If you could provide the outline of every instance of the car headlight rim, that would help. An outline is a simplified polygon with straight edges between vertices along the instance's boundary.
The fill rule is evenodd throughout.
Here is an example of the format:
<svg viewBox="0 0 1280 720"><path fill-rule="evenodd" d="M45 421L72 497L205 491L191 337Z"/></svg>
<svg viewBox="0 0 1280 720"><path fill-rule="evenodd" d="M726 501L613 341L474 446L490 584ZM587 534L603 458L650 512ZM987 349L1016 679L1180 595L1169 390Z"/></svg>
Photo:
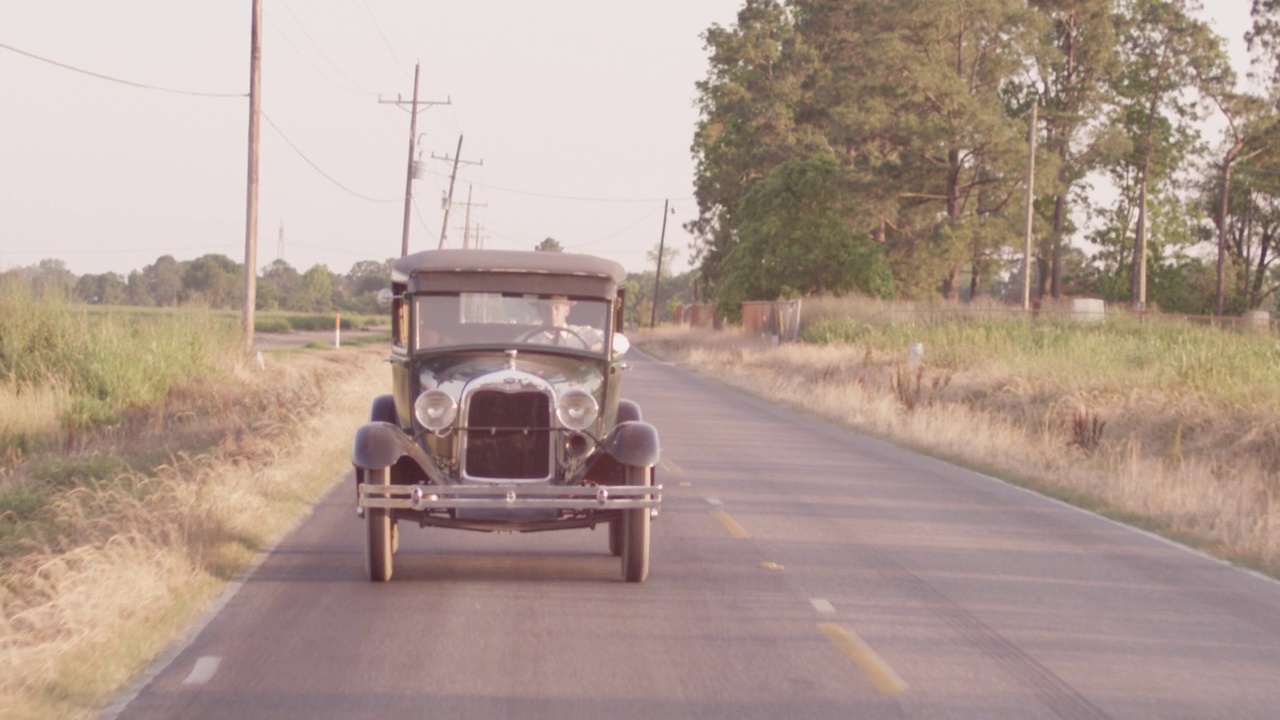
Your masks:
<svg viewBox="0 0 1280 720"><path fill-rule="evenodd" d="M430 431L437 432L448 429L453 423L457 416L458 406L457 401L449 394L440 390L430 390L419 395L414 404L414 415L420 425Z"/></svg>
<svg viewBox="0 0 1280 720"><path fill-rule="evenodd" d="M556 414L562 426L575 432L580 432L590 427L599 416L599 405L591 394L579 389L574 389L560 395L557 401Z"/></svg>

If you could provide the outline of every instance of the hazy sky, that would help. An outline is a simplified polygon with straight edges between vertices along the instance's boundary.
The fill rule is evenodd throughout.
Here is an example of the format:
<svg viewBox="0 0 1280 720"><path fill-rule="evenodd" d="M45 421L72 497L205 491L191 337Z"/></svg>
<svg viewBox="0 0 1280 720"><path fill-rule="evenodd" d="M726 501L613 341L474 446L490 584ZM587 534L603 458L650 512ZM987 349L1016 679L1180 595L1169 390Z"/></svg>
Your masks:
<svg viewBox="0 0 1280 720"><path fill-rule="evenodd" d="M400 255L409 124L408 110L378 101L411 98L414 62L421 61L421 99L452 101L420 112L417 129L428 174L416 182L410 251L438 247L450 165L431 156L453 156L462 133L462 159L484 163L460 166L450 218L449 247L461 247L468 194L484 248L529 249L550 235L567 249L605 255L639 271L661 235L663 200L672 200L665 239L683 252L690 238L680 225L695 215L690 147L696 117L694 83L705 76L706 58L700 34L713 23L732 25L741 0L676 0L638 4L581 0L429 2L422 0L264 0L262 106L266 115L261 132L259 267L280 256L301 271L318 262L345 273L355 261ZM167 252L181 260L215 252L243 261L248 99L203 97L137 88L87 76L0 49L0 269L60 257L77 274L139 269ZM6 0L0 4L0 43L89 71L146 85L205 93L247 93L251 3L247 0ZM316 171L289 143L337 183Z"/></svg>
<svg viewBox="0 0 1280 720"><path fill-rule="evenodd" d="M357 261L400 255L409 117L407 110L378 101L411 98L414 62L422 63L421 99L452 102L423 110L417 123L427 175L415 183L410 250L437 247L450 165L431 156L452 156L462 133L462 159L484 164L460 166L447 245L461 247L468 194L484 248L529 249L550 235L567 249L612 257L633 272L642 270L661 233L663 200L672 201L665 239L687 258L688 235L680 226L695 215L690 147L697 116L694 84L706 75L706 55L700 35L712 24L732 25L742 0L664 0L642 3L577 0L431 2L426 0L265 0L258 266L282 257L301 272L319 262L343 274ZM29 265L47 257L60 258L77 274L140 269L164 253L185 260L216 252L243 261L248 103L245 97L208 97L143 89L80 74L0 48L0 268ZM0 43L77 68L134 83L197 93L247 94L250 0L5 0L0 3ZM1240 35L1248 24L1249 0L1216 0L1207 14L1242 59Z"/></svg>

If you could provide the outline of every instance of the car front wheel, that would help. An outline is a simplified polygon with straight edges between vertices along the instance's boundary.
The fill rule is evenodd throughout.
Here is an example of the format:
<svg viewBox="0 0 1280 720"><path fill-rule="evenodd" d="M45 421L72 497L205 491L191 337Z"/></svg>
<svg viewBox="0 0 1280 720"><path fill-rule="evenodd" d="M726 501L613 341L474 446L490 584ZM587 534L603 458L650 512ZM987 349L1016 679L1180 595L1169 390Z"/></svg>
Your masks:
<svg viewBox="0 0 1280 720"><path fill-rule="evenodd" d="M621 523L622 531L622 568L624 579L628 582L640 583L646 580L649 568L650 542L650 508L637 508L622 511ZM630 486L652 486L652 468L629 465L626 469L626 484Z"/></svg>
<svg viewBox="0 0 1280 720"><path fill-rule="evenodd" d="M624 543L624 522L622 518L618 517L608 522L607 526L608 538L608 545L610 554L615 557L621 557Z"/></svg>
<svg viewBox="0 0 1280 720"><path fill-rule="evenodd" d="M385 582L390 580L392 574L394 545L393 540L393 523L388 509L381 508L365 507L365 551L366 569L371 582ZM390 485L390 467L376 470L362 470L367 483Z"/></svg>

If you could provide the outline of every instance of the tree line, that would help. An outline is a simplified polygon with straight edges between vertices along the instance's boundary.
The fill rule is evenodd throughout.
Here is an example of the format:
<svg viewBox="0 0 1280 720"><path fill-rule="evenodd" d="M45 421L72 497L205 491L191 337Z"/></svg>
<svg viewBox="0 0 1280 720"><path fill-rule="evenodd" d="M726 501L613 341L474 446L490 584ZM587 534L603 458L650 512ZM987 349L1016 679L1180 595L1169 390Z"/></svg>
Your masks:
<svg viewBox="0 0 1280 720"><path fill-rule="evenodd" d="M52 292L90 304L168 307L195 305L218 309L242 309L244 293L243 265L221 254L208 254L192 260L180 261L167 253L143 268L124 275L112 272L76 276L60 259L45 259L34 265L7 270L4 274L25 278L38 292ZM325 264L317 264L301 273L284 260L278 259L263 268L257 280L256 309L263 311L329 312L340 311L364 314L383 314L376 301L377 291L390 286L392 258L381 262L367 260L356 262L346 274L332 273Z"/></svg>
<svg viewBox="0 0 1280 720"><path fill-rule="evenodd" d="M88 304L164 307L195 305L217 309L241 309L244 292L243 265L221 254L209 254L190 261L179 261L170 255L162 255L153 263L124 275L112 272L76 276L61 259L44 259L33 265L9 269L0 275L20 278L41 294L50 292ZM380 262L365 260L354 263L346 274L336 274L320 263L301 273L279 258L263 268L257 280L256 309L262 311L329 312L335 311L374 315L387 313L376 304L378 291L389 286L393 258ZM671 319L674 306L694 301L695 272L675 275L668 269L679 254L669 247L664 252L663 282L658 287L653 270L628 274L625 283L627 302L627 320L630 325L647 325L652 314L655 285L661 295L656 316L660 321ZM559 243L550 237L531 249L556 252L563 251ZM656 265L657 247L650 254L650 262Z"/></svg>
<svg viewBox="0 0 1280 720"><path fill-rule="evenodd" d="M1280 281L1273 263L1280 216L1280 125L1277 121L1277 70L1280 66L1280 0L1253 0L1247 40L1263 94L1240 91L1221 36L1196 16L1200 6L1185 0L745 0L732 27L712 26L703 34L709 56L707 77L697 85L700 118L693 138L699 216L687 225L700 278L724 312L733 314L741 301L848 292L903 298L1021 297L1028 186L1032 187L1032 293L1035 298L1081 295L1187 313L1237 312L1269 305ZM1034 177L1028 173L1031 131L1036 141ZM1202 130L1209 117L1225 128L1215 135Z"/></svg>

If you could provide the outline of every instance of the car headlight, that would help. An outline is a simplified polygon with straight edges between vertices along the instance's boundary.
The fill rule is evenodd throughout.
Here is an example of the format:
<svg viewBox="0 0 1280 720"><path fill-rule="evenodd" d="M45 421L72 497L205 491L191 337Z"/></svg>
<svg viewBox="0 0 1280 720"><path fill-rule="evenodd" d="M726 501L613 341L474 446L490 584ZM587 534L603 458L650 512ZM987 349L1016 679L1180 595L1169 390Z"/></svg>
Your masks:
<svg viewBox="0 0 1280 720"><path fill-rule="evenodd" d="M558 419L563 426L574 431L581 431L590 426L598 416L599 408L598 404L592 395L580 389L575 389L562 394L558 399L556 411Z"/></svg>
<svg viewBox="0 0 1280 720"><path fill-rule="evenodd" d="M415 417L422 426L433 432L442 430L450 426L456 417L458 408L457 403L448 393L440 390L431 390L418 396L414 404Z"/></svg>

